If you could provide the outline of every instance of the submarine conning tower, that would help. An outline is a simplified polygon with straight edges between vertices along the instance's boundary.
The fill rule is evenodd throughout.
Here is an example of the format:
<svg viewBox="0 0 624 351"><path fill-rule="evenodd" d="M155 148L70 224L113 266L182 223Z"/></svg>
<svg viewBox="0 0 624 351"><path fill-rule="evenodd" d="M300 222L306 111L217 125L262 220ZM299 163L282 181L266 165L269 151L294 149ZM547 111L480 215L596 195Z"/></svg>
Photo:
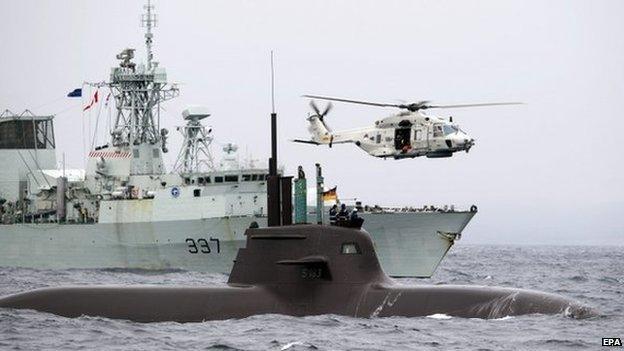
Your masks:
<svg viewBox="0 0 624 351"><path fill-rule="evenodd" d="M371 237L365 230L334 226L306 224L264 228L251 228L246 231L247 240L246 247L239 249L228 283L248 285L295 284L304 284L309 286L321 283L340 283L357 284L382 283L390 281L382 269L376 254Z"/></svg>

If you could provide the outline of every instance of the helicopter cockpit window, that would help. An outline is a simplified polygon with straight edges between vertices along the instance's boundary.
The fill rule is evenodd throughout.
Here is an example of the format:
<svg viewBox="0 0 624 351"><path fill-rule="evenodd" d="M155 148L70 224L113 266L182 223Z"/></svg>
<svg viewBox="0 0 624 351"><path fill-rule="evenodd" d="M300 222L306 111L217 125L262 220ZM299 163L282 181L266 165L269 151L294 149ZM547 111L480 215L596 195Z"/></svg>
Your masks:
<svg viewBox="0 0 624 351"><path fill-rule="evenodd" d="M444 135L443 132L443 127L441 124L437 124L433 126L433 137L441 137Z"/></svg>
<svg viewBox="0 0 624 351"><path fill-rule="evenodd" d="M444 134L447 135L455 133L458 131L457 127L450 125L445 125L443 126L444 130Z"/></svg>

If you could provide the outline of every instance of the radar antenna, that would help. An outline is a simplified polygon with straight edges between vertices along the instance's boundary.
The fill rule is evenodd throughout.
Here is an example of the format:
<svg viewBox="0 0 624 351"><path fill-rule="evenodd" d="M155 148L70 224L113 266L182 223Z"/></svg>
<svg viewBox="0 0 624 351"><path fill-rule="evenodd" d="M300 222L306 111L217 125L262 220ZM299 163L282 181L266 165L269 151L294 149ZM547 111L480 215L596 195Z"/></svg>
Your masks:
<svg viewBox="0 0 624 351"><path fill-rule="evenodd" d="M210 116L206 109L199 106L192 106L183 111L183 117L188 123L184 126L176 128L184 137L183 147L181 149L174 166L174 172L187 175L190 174L215 170L213 157L210 151L210 145L213 139L211 134L212 130L205 127L201 124L201 120Z"/></svg>

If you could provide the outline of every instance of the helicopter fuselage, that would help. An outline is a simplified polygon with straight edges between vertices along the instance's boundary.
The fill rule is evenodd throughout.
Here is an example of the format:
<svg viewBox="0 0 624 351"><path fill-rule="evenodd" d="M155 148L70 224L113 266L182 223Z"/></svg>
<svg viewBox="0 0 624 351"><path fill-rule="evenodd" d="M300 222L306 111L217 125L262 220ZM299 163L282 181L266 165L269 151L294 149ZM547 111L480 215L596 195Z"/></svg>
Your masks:
<svg viewBox="0 0 624 351"><path fill-rule="evenodd" d="M437 158L450 157L457 151L468 151L474 144L474 140L455 124L448 120L439 117L426 115L420 112L404 112L376 121L374 126L368 128L331 132L327 127L322 119L317 115L309 117L312 138L311 142L315 144L326 144L331 145L341 143L353 143L374 157L399 159L406 158L412 158L423 156L430 158Z"/></svg>

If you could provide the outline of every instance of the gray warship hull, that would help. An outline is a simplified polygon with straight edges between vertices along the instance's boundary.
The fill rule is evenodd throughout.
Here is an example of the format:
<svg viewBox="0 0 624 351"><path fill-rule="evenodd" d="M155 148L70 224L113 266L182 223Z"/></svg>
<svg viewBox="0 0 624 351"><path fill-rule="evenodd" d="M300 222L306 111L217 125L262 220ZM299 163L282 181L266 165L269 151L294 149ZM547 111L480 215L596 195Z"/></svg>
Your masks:
<svg viewBox="0 0 624 351"><path fill-rule="evenodd" d="M261 226L266 226L266 217L240 216L191 220L180 220L127 223L61 224L52 223L0 225L0 266L42 269L86 269L109 268L159 270L176 269L225 273L230 271L238 249L245 244L244 232L254 220ZM384 269L390 276L430 277L455 241L453 235L461 233L475 213L471 212L406 212L402 213L363 213L364 227L371 234Z"/></svg>

